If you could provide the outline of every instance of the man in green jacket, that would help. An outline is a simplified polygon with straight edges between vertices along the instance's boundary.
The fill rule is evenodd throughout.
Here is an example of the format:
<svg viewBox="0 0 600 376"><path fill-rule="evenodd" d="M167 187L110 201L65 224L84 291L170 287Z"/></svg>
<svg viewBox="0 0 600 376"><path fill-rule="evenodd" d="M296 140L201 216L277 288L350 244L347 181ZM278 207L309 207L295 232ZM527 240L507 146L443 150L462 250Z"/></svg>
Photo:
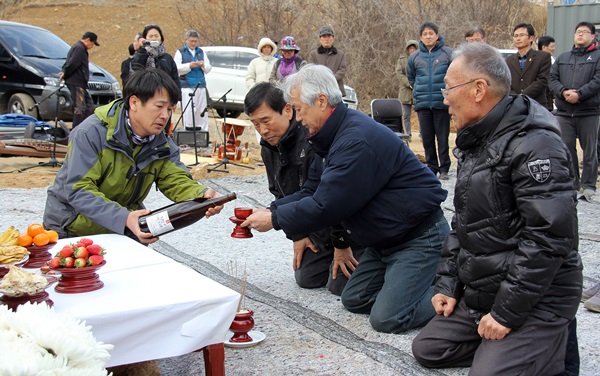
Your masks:
<svg viewBox="0 0 600 376"><path fill-rule="evenodd" d="M137 219L151 211L144 209L143 203L153 184L168 198L176 202L199 197L213 197L218 195L215 191L195 182L186 167L180 160L179 148L165 135L164 130L179 98L179 89L168 74L156 69L146 69L135 72L129 77L123 93L123 98L96 109L94 114L81 123L71 134L66 158L56 177L54 184L49 187L44 217L44 228L56 230L61 238L106 233L125 234L147 244L154 242L157 238L140 230ZM217 207L208 211L207 216L217 214L223 207Z"/></svg>

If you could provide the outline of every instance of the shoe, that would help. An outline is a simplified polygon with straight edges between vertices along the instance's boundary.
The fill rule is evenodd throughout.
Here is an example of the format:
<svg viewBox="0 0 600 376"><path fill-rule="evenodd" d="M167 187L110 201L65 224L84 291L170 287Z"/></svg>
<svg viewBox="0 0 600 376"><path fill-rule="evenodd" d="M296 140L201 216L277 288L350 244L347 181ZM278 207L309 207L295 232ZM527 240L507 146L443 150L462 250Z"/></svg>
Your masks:
<svg viewBox="0 0 600 376"><path fill-rule="evenodd" d="M580 200L583 200L591 202L592 201L595 194L595 191L589 188L585 188L582 193L579 197Z"/></svg>
<svg viewBox="0 0 600 376"><path fill-rule="evenodd" d="M581 301L584 302L591 298L599 292L600 292L600 283L597 283L597 284L587 289L582 292L582 296Z"/></svg>
<svg viewBox="0 0 600 376"><path fill-rule="evenodd" d="M593 296L586 301L585 300L584 307L589 310L596 312L600 312L600 291Z"/></svg>
<svg viewBox="0 0 600 376"><path fill-rule="evenodd" d="M449 180L449 176L447 172L440 172L439 175L439 179L442 180Z"/></svg>

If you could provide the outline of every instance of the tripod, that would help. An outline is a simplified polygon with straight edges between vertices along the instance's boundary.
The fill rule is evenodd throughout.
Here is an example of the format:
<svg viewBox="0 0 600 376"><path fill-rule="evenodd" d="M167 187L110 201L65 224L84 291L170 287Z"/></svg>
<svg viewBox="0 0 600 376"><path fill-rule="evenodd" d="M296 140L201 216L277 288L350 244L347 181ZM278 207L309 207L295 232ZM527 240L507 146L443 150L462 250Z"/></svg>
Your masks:
<svg viewBox="0 0 600 376"><path fill-rule="evenodd" d="M226 95L233 90L231 89L215 102L216 104L219 100L223 100L223 147L223 159L213 167L206 170L211 173L212 171L230 173L227 169L227 165L230 164L241 167L253 169L255 168L253 167L235 163L229 161L227 154L227 120L226 116L227 112L227 108L226 104L227 100ZM222 171L218 168L223 166Z"/></svg>
<svg viewBox="0 0 600 376"><path fill-rule="evenodd" d="M18 172L22 172L32 168L48 166L53 167L59 167L63 165L63 163L58 161L56 157L57 133L59 128L58 120L59 106L59 100L60 99L56 98L56 109L54 123L53 145L51 154L50 158L48 162L41 162L37 165L31 166L17 170ZM44 98L27 109L31 112L35 108L39 108L40 105L51 97L57 94L64 86L64 82L62 80L58 89L54 91Z"/></svg>

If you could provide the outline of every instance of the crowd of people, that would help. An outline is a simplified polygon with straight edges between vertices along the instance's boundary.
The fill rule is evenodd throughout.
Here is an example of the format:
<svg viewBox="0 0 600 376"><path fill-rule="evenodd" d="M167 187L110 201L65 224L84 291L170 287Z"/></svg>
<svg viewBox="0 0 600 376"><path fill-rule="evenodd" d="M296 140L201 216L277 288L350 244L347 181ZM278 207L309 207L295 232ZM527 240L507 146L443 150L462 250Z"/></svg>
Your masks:
<svg viewBox="0 0 600 376"><path fill-rule="evenodd" d="M294 277L300 288L327 287L350 312L368 314L371 326L379 332L398 333L422 327L411 348L415 357L425 368L470 367L472 375L576 375L579 368L575 314L582 296L589 310L600 312L600 284L583 292L582 262L578 252L577 199L593 200L598 174L598 125L600 113L600 55L593 23L581 22L576 25L573 48L554 59L555 40L548 36L538 37L538 50L534 50L535 30L531 24L519 23L512 29L516 53L505 58L487 42L483 28L469 30L462 45L449 49L436 23L424 22L418 30L420 40L408 40L396 65L405 130L412 138L411 111L416 110L426 160L424 164L389 128L343 104L346 54L335 46L335 32L330 25L319 29L319 46L302 59L294 36L285 36L278 44L266 36L257 44L260 55L249 64L244 110L257 131L273 202L266 208L255 209L242 225L258 231L281 230L292 241ZM184 45L171 56L166 51L160 26L148 25L135 38L122 65L123 97L90 113L86 97L87 50L99 44L97 35L89 31L72 47L62 75L74 96L76 118L65 162L49 190L43 225L64 237L119 232L148 245L158 239L140 230L137 218L148 213L142 204L153 183L172 201L215 196L219 193L194 181L180 160L178 148L164 132L176 103L194 102L184 124L206 130L206 81L212 64L199 46L199 32L187 30ZM448 180L451 166L449 139L451 119L457 129L455 155L457 162L453 218L449 225L440 206L448 196L440 180ZM578 138L584 152L581 175L575 145ZM222 208L217 206L206 215L216 215Z"/></svg>

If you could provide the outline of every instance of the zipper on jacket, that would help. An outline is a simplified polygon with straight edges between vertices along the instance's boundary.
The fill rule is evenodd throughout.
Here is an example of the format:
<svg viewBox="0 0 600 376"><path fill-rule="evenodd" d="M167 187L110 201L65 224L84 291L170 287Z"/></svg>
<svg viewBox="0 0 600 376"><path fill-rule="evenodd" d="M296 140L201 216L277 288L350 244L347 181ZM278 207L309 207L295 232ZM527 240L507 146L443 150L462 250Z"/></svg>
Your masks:
<svg viewBox="0 0 600 376"><path fill-rule="evenodd" d="M97 185L100 186L103 182L108 174L112 166L112 162L109 162L109 163L105 169L100 177L100 178Z"/></svg>
<svg viewBox="0 0 600 376"><path fill-rule="evenodd" d="M133 174L136 179L136 185L133 192L131 197L128 203L127 202L127 207L129 207L138 200L141 191L146 179L147 175L151 175L156 176L156 172L146 172L140 171L140 172Z"/></svg>

